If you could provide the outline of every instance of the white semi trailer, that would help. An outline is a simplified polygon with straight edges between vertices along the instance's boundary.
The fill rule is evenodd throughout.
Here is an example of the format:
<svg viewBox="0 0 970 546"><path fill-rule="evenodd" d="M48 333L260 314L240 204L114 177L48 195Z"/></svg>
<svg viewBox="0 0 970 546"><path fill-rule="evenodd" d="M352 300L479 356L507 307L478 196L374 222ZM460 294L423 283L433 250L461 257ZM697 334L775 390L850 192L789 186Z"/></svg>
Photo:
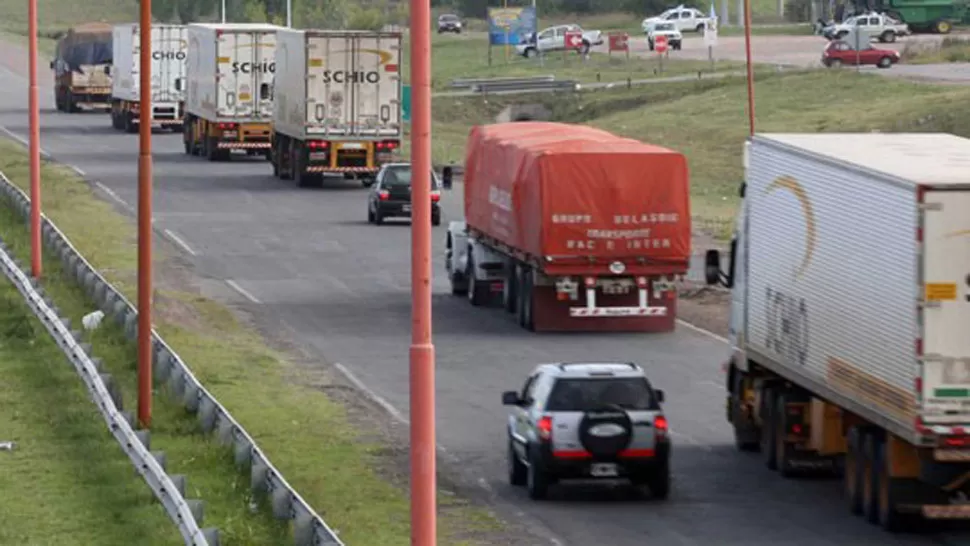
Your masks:
<svg viewBox="0 0 970 546"><path fill-rule="evenodd" d="M177 131L182 131L186 63L188 51L187 28L181 25L154 24L151 28L151 83L152 123ZM113 26L113 54L111 104L112 127L130 132L137 132L140 121L140 37L138 24L121 24Z"/></svg>
<svg viewBox="0 0 970 546"><path fill-rule="evenodd" d="M298 29L281 29L277 34L272 150L271 158L276 176L296 181L300 187L317 181L322 174L340 174L361 179L367 186L383 164L392 161L400 147L403 133L402 113L402 35L398 32L307 30Z"/></svg>
<svg viewBox="0 0 970 546"><path fill-rule="evenodd" d="M970 240L970 140L946 134L758 134L746 144L743 196L726 272L721 269L718 251L707 251L707 281L731 288L730 355L727 361L727 416L741 450L760 451L766 465L785 476L816 471L841 473L849 510L889 530L898 530L914 519L970 519Z"/></svg>

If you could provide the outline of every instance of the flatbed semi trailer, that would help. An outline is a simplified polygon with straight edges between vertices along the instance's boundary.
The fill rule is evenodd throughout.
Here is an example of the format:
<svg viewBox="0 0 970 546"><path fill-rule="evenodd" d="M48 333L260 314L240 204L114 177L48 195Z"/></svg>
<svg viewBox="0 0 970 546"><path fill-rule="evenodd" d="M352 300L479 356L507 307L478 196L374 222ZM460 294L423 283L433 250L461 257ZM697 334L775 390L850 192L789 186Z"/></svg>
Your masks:
<svg viewBox="0 0 970 546"><path fill-rule="evenodd" d="M501 299L505 310L515 315L520 326L533 331L668 331L674 328L676 313L676 281L688 271L691 239L687 159L680 153L617 136L591 127L541 122L514 122L474 127L467 142L464 183L464 221L450 222L446 242L446 267L454 295L466 295L473 306L484 306Z"/></svg>
<svg viewBox="0 0 970 546"><path fill-rule="evenodd" d="M726 272L721 269L719 251L709 250L706 257L707 282L726 285L732 292L729 337L731 352L726 364L726 415L733 428L738 449L760 452L766 466L788 477L805 473L841 473L848 510L893 532L919 519L970 519L970 336L967 332L970 316L970 140L946 134L871 134L757 134L746 144L743 196Z"/></svg>

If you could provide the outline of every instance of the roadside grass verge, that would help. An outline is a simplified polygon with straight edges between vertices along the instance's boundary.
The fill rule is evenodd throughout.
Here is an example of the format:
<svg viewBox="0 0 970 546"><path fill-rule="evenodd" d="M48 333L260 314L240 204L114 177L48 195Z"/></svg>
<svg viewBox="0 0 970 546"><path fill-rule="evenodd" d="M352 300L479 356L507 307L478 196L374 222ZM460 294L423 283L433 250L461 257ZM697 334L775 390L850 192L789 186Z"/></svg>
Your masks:
<svg viewBox="0 0 970 546"><path fill-rule="evenodd" d="M542 103L552 112L554 121L587 124L686 153L691 173L693 219L706 231L721 238L728 236L738 202L737 189L743 175L741 156L748 129L746 109L746 85L743 77L598 91L550 97L542 96L517 98L520 103ZM760 132L864 132L941 131L970 136L970 113L950 107L970 99L970 88L919 84L849 71L828 70L786 74L761 73L756 82L756 129ZM435 98L434 152L463 159L464 140L473 123L490 123L503 105L494 100Z"/></svg>
<svg viewBox="0 0 970 546"><path fill-rule="evenodd" d="M247 430L296 490L336 528L347 545L407 545L409 540L408 500L402 488L383 479L380 466L386 447L363 436L370 432L358 422L350 423L346 410L321 392L334 385L322 372L292 364L264 345L261 339L226 307L197 295L186 275L160 247L156 256L155 326L170 345L184 358L198 378ZM252 514L248 474L239 473L234 467L232 452L199 433L195 419L157 389L151 448L166 451L169 472L187 474L188 496L205 500L205 525L219 527L224 544L262 545L287 543L284 524L274 521L266 509ZM45 163L43 171L43 209L98 271L135 302L135 233L133 224L95 196L87 185L64 167ZM478 544L479 535L504 528L489 514L452 495L440 495L440 533L444 544ZM122 388L127 407L135 407L135 344L126 341L119 327L107 320L91 335L94 355L101 357ZM78 289L63 278L58 261L46 260L44 285L64 314L77 324L82 315L95 309ZM24 148L7 141L0 141L0 169L17 185L24 188L29 178ZM21 257L29 254L27 227L8 210L0 216L0 233Z"/></svg>
<svg viewBox="0 0 970 546"><path fill-rule="evenodd" d="M106 427L74 369L24 302L20 294L6 278L0 276L0 442L11 441L17 443L13 451L0 451L0 489L7 496L0 506L0 544L80 546L137 544L148 546L175 546L183 543L177 531Z"/></svg>
<svg viewBox="0 0 970 546"><path fill-rule="evenodd" d="M970 62L970 38L963 36L961 37L945 37L939 45L915 44L907 44L902 53L902 57L907 64L963 63Z"/></svg>

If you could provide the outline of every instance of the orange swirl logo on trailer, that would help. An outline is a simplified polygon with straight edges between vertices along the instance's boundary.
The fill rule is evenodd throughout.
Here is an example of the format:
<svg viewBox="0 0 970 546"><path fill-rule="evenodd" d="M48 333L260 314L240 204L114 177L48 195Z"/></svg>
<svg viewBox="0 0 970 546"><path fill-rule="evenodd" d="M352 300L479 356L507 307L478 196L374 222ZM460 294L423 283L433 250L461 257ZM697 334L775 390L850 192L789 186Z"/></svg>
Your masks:
<svg viewBox="0 0 970 546"><path fill-rule="evenodd" d="M805 221L806 229L805 251L801 262L795 273L796 278L800 277L808 267L814 255L817 241L817 233L815 213L810 199L804 187L793 176L785 175L777 178L764 190L763 194L767 195L779 190L786 190L792 194L800 204Z"/></svg>

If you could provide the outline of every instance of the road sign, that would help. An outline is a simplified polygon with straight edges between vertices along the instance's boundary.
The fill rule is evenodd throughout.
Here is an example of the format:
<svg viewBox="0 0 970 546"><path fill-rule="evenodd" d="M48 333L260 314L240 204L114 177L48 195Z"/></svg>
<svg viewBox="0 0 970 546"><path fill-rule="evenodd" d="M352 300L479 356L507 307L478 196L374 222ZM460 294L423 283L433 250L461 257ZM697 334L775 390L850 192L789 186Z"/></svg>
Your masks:
<svg viewBox="0 0 970 546"><path fill-rule="evenodd" d="M628 33L609 33L609 51L629 51L629 46L628 41L629 37Z"/></svg>
<svg viewBox="0 0 970 546"><path fill-rule="evenodd" d="M567 31L564 38L565 44L565 49L579 49L583 46L582 33L579 31Z"/></svg>
<svg viewBox="0 0 970 546"><path fill-rule="evenodd" d="M666 52L668 48L668 37L664 35L660 35L655 37L654 44L654 48L658 54L662 54Z"/></svg>
<svg viewBox="0 0 970 546"><path fill-rule="evenodd" d="M411 122L411 85L403 85L401 99L401 116L402 122Z"/></svg>

